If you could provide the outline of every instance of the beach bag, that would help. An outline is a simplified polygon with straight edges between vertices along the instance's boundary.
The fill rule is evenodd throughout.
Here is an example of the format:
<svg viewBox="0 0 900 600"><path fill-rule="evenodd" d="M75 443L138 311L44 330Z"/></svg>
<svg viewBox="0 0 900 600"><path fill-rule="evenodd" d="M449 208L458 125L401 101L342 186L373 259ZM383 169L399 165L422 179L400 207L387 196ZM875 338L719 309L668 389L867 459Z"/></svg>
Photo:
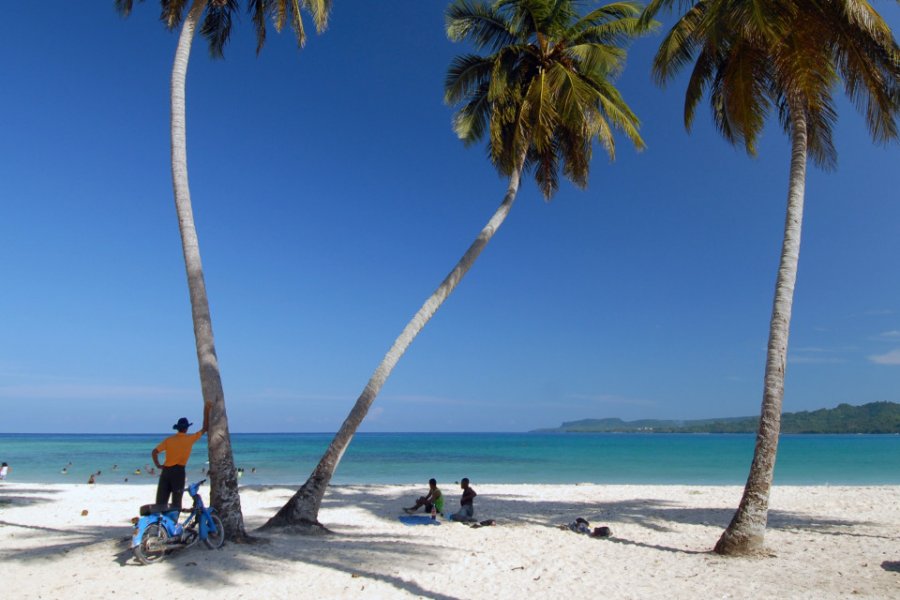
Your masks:
<svg viewBox="0 0 900 600"><path fill-rule="evenodd" d="M612 533L611 529L606 526L602 526L594 529L593 536L596 537L611 537Z"/></svg>

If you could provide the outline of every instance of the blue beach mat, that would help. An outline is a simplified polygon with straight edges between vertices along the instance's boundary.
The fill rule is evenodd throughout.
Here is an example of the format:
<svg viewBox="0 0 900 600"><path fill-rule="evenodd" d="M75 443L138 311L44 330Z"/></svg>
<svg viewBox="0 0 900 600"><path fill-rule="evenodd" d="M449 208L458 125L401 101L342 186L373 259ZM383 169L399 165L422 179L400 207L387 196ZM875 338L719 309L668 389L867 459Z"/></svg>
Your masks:
<svg viewBox="0 0 900 600"><path fill-rule="evenodd" d="M404 524L408 526L421 525L441 525L440 521L433 519L427 515L404 515L397 518Z"/></svg>

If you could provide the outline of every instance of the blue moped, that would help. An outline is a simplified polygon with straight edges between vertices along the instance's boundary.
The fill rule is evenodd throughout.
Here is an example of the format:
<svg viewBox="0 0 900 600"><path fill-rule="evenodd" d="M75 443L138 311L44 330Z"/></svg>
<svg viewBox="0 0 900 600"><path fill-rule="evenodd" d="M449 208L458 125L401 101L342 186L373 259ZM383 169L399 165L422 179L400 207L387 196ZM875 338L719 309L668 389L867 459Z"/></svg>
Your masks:
<svg viewBox="0 0 900 600"><path fill-rule="evenodd" d="M194 502L191 509L180 509L176 506L165 504L153 504L145 505L140 508L140 516L135 525L132 538L132 547L135 557L142 563L146 565L162 561L170 551L180 548L191 547L200 539L209 549L218 549L223 545L225 538L225 531L221 520L214 508L205 506L198 490L205 480L190 484L186 490ZM180 524L178 520L180 511L189 514Z"/></svg>

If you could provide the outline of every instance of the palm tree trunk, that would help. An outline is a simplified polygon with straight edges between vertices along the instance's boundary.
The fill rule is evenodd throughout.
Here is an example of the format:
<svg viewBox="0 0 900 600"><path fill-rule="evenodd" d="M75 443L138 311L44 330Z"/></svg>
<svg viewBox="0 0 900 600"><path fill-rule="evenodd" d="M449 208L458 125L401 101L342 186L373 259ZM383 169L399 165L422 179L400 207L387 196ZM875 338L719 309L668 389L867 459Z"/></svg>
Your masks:
<svg viewBox="0 0 900 600"><path fill-rule="evenodd" d="M805 191L805 177L807 158L807 125L805 109L802 103L794 102L791 108L792 127L791 132L792 152L787 212L782 250L770 325L766 364L764 393L753 461L740 505L729 526L723 533L714 549L718 554L737 555L762 553L767 519L769 498L773 477L780 431L787 350L793 298L798 266Z"/></svg>
<svg viewBox="0 0 900 600"><path fill-rule="evenodd" d="M343 455L377 395L399 360L415 338L457 286L507 217L517 195L524 158L524 153L518 167L510 177L508 187L502 203L457 264L404 328L373 374L320 461L306 482L295 494L262 528L295 527L298 531L311 532L327 531L318 520L318 515L325 492Z"/></svg>
<svg viewBox="0 0 900 600"><path fill-rule="evenodd" d="M211 488L210 501L222 519L228 539L239 542L247 537L244 525L226 415L223 389L215 350L211 319L196 231L194 224L188 180L186 146L185 107L185 81L191 46L197 24L207 4L207 0L194 0L181 29L171 76L171 151L173 186L189 289L201 384L204 404L211 406L208 439Z"/></svg>

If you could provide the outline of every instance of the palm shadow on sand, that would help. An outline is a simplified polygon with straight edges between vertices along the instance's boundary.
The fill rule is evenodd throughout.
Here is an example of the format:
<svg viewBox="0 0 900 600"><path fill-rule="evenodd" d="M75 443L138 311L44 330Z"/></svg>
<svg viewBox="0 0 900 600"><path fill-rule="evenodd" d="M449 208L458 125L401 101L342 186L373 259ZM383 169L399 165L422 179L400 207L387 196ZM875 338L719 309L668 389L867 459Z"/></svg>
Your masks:
<svg viewBox="0 0 900 600"><path fill-rule="evenodd" d="M283 564L297 562L317 566L346 579L346 594L357 593L372 582L378 582L413 595L436 600L449 600L451 596L428 589L414 579L414 571L436 569L453 558L459 550L446 544L423 543L399 530L384 532L383 522L395 523L410 499L409 490L384 493L384 489L367 486L333 486L322 505L327 526L328 509L353 507L364 512L373 525L334 524L334 535L304 536L268 532L263 536L269 543L256 545L227 544L222 550L210 551L199 544L193 548L173 553L166 561L165 576L188 586L201 588L235 583L233 575L248 570L261 570L276 577L284 573ZM604 503L601 492L595 502L536 501L516 494L483 494L477 503L477 519L496 518L499 527L535 526L556 528L581 516L598 525L609 525L615 533L627 524L632 533L636 527L659 532L676 532L679 525L702 525L724 529L733 514L733 508L687 506L662 499L633 499ZM53 539L51 543L32 548L10 549L0 554L0 560L28 560L77 558L78 548L103 543L109 544L110 560L126 568L160 569L156 566L140 566L131 556L129 526L80 527L68 531L34 526L10 525ZM809 514L772 510L770 514L770 528L838 535L866 522L844 519L828 519ZM699 555L710 549L645 544L633 533L631 540L618 536L598 543L612 543L645 547L659 551ZM282 505L277 500L247 519L248 531L258 527ZM884 562L885 570L898 570L897 563ZM270 488L245 487L248 494ZM292 488L282 488L285 499L293 493ZM448 498L452 503L458 501L454 494ZM448 523L446 527L464 527Z"/></svg>

